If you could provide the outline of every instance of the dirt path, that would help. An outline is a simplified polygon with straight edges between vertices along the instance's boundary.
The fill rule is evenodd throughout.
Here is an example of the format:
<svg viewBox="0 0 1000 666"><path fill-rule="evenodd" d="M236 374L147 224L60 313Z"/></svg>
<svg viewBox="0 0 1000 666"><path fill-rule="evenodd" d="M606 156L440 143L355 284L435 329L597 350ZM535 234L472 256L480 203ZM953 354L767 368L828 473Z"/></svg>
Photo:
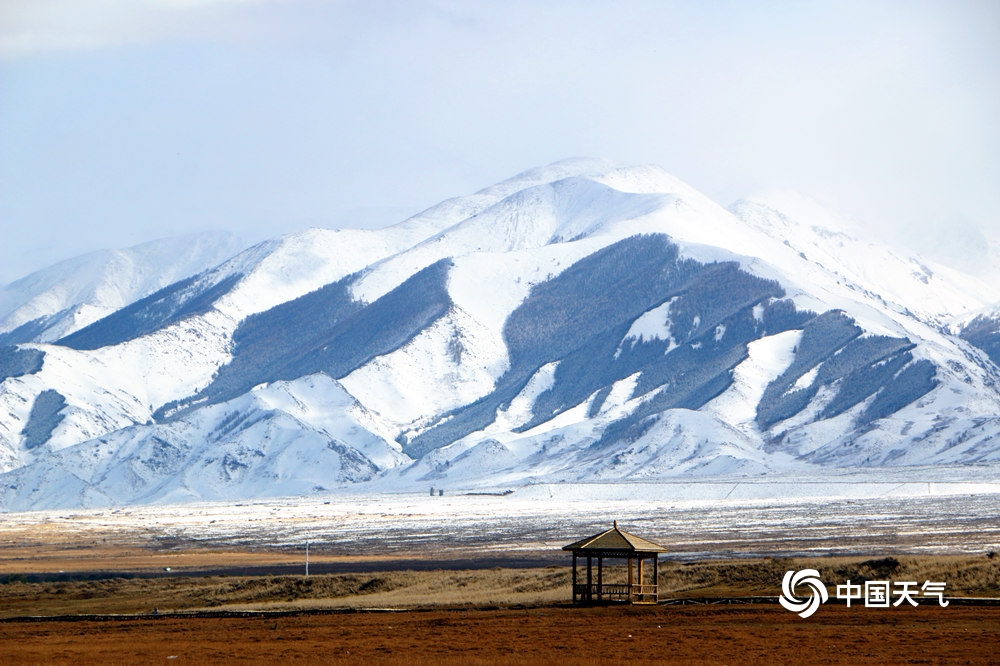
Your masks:
<svg viewBox="0 0 1000 666"><path fill-rule="evenodd" d="M0 622L0 644L5 664L46 663L284 663L292 659L301 663L518 664L558 660L559 664L608 663L759 664L790 663L845 664L868 663L1000 663L1000 608L919 606L888 609L828 606L806 621L774 605L762 606L681 606L582 608L555 606L519 609L447 610L318 614L245 618L183 618L167 617L96 622L85 621Z"/></svg>

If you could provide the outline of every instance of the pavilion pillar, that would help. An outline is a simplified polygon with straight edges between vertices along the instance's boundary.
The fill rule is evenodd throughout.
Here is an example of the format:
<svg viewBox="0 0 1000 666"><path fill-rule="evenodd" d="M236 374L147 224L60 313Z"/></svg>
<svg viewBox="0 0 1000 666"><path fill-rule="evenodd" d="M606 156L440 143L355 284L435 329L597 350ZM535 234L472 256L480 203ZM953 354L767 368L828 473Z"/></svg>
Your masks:
<svg viewBox="0 0 1000 666"><path fill-rule="evenodd" d="M644 584L643 565L644 559L642 555L638 555L638 576L639 584L642 585Z"/></svg>
<svg viewBox="0 0 1000 666"><path fill-rule="evenodd" d="M577 603L577 552L573 550L572 557L572 584L573 604Z"/></svg>
<svg viewBox="0 0 1000 666"><path fill-rule="evenodd" d="M653 583L654 601L658 604L658 554L653 554Z"/></svg>
<svg viewBox="0 0 1000 666"><path fill-rule="evenodd" d="M593 591L592 583L593 585L592 576L592 557L588 552L587 559L587 582L586 599L587 603L592 602L592 589Z"/></svg>
<svg viewBox="0 0 1000 666"><path fill-rule="evenodd" d="M599 602L603 601L603 555L599 553L598 558L598 571L597 594Z"/></svg>

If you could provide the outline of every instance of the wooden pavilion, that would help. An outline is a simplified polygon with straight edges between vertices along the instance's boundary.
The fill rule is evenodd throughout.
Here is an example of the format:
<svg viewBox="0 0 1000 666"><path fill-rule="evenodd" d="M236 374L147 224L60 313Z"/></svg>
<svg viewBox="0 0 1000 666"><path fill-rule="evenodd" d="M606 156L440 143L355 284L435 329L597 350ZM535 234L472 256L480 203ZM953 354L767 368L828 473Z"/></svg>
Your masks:
<svg viewBox="0 0 1000 666"><path fill-rule="evenodd" d="M615 520L613 528L563 547L573 553L572 583L574 603L628 602L634 604L655 604L658 600L657 578L658 574L658 554L668 551L664 547L621 530ZM609 559L627 560L627 581L607 581L605 574L605 561ZM578 570L578 563L586 557L585 582L580 582L581 574ZM646 560L651 560L650 566L644 566Z"/></svg>

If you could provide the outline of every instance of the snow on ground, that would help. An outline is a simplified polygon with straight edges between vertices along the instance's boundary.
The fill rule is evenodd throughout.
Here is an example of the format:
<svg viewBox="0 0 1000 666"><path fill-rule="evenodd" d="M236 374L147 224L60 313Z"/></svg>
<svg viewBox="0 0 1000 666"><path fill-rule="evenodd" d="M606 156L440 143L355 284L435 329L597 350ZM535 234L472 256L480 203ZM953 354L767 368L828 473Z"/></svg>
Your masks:
<svg viewBox="0 0 1000 666"><path fill-rule="evenodd" d="M467 218L456 220L452 226L424 240L407 251L399 253L372 267L352 288L353 297L364 302L372 302L402 283L407 277L444 258L454 258L476 253L508 253L540 248L595 235L605 228L651 213L662 205L662 197L658 195L623 193L585 178L573 177L524 188L513 193L484 210L478 210ZM625 236L612 234L604 244Z"/></svg>
<svg viewBox="0 0 1000 666"><path fill-rule="evenodd" d="M674 477L728 474L757 474L770 470L773 465L756 441L741 434L728 425L705 413L689 410L676 409L663 412L657 416L656 422L635 441L621 443L613 447L606 447L590 456L581 456L580 461L595 480L605 481L616 480L625 482L661 478L665 476Z"/></svg>
<svg viewBox="0 0 1000 666"><path fill-rule="evenodd" d="M614 420L623 417L632 412L635 408L645 397L632 398L642 372L636 372L631 375L614 383L602 404L597 416L602 418Z"/></svg>
<svg viewBox="0 0 1000 666"><path fill-rule="evenodd" d="M401 453L401 447L387 435L393 431L391 425L378 417L352 397L339 382L324 374L320 373L289 382L276 382L255 390L255 397L263 409L280 410L325 433L332 439L347 443L381 468L392 468L410 460Z"/></svg>
<svg viewBox="0 0 1000 666"><path fill-rule="evenodd" d="M510 252L475 252L455 257L453 266L449 273L448 291L455 304L491 331L501 342L503 327L508 317L527 297L533 285L551 279L576 262L601 248L607 243L603 240L581 239L575 242L556 244Z"/></svg>
<svg viewBox="0 0 1000 666"><path fill-rule="evenodd" d="M111 509L7 513L0 525L0 536L30 527L75 531L92 536L107 534L126 541L131 533L142 539L168 539L179 546L252 547L312 548L335 554L407 557L457 554L478 557L550 554L554 561L568 561L560 546L609 528L613 519L626 529L668 546L668 557L687 558L818 554L983 553L1000 548L1000 526L994 516L1000 483L982 479L991 475L966 471L966 482L948 478L949 470L917 470L896 480L873 473L828 478L724 479L648 484L540 484L518 489L507 495L464 495L445 485L443 497L431 496L426 487L419 493L326 495L237 502L202 502L178 505L162 504Z"/></svg>
<svg viewBox="0 0 1000 666"><path fill-rule="evenodd" d="M539 368L532 376L517 396L512 400L507 408L498 410L497 418L492 427L496 429L498 434L509 431L529 421L533 415L533 407L539 396L553 387L555 383L555 375L559 362L550 362Z"/></svg>

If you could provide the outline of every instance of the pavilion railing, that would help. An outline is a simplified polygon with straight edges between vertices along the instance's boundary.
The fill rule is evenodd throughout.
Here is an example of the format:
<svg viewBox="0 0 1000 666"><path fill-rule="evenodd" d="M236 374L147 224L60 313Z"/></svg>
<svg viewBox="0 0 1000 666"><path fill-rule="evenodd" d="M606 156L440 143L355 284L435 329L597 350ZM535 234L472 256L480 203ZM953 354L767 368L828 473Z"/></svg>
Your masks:
<svg viewBox="0 0 1000 666"><path fill-rule="evenodd" d="M578 600L595 602L600 601L629 601L635 603L656 603L658 599L657 586L652 584L589 584L577 584L573 587L574 595Z"/></svg>

